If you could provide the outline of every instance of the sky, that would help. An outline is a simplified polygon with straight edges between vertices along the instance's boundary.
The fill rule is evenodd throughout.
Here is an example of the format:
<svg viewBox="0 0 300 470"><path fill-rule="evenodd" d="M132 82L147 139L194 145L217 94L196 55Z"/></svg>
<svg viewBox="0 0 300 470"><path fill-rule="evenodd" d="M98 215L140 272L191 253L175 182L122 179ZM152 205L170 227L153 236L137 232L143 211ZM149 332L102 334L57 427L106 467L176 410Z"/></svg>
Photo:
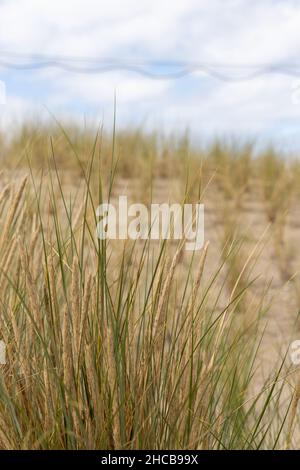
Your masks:
<svg viewBox="0 0 300 470"><path fill-rule="evenodd" d="M69 119L110 127L113 117L115 95L118 127L137 126L171 132L188 130L195 139L207 139L217 136L230 136L255 139L264 144L271 142L287 150L300 150L300 77L277 72L265 74L243 81L223 80L200 69L178 79L154 80L131 71L117 70L99 74L80 74L52 67L35 70L10 70L1 65L5 53L34 54L49 56L102 59L111 58L124 62L155 62L174 61L210 64L235 79L238 70L246 71L248 67L276 64L291 64L300 71L300 0L113 0L0 0L0 128L10 130L26 119L51 120L53 115L60 120Z"/></svg>

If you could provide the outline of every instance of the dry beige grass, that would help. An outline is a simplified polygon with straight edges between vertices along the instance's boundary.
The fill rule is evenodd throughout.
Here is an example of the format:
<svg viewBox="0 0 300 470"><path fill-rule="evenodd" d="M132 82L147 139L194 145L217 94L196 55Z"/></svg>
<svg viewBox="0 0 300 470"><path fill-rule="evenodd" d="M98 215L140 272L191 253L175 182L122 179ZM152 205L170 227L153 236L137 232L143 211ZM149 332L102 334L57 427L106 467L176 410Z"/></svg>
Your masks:
<svg viewBox="0 0 300 470"><path fill-rule="evenodd" d="M294 386L297 370L288 359L281 363L291 340L297 338L299 300L297 287L300 258L296 255L291 259L286 253L296 245L300 227L296 222L300 210L298 186L288 165L271 153L254 160L249 146L231 148L221 145L199 152L182 143L163 143L161 156L154 136L124 134L117 137L116 153L120 152L120 169L110 168L107 154L111 149L107 141L102 142L105 159L99 161L93 153L94 164L70 156L69 148L57 133L54 140L59 150L59 159L52 159L42 176L36 154L46 148L46 135L28 131L5 150L11 159L0 178L0 266L0 333L7 346L7 364L0 369L0 448L124 448L250 448L295 447L299 444L298 417L299 385ZM171 241L162 246L159 242L99 241L95 238L95 206L110 192L112 202L125 191L132 200L167 202L171 200L196 202L200 196L206 208L206 244L201 252L189 253ZM26 161L17 171L12 157L20 147L29 148L33 157L31 175ZM288 192L279 197L274 188L279 176ZM88 148L92 138L86 134L84 145L77 141L77 151ZM128 163L130 150L134 155L134 165ZM189 159L184 158L188 148Z"/></svg>

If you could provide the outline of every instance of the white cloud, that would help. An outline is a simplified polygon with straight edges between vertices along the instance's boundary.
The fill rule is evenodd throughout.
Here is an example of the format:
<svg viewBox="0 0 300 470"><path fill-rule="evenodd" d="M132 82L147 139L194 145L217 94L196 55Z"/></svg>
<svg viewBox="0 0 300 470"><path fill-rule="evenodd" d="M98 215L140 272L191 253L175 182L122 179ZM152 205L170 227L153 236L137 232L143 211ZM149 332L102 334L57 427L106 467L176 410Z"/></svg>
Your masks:
<svg viewBox="0 0 300 470"><path fill-rule="evenodd" d="M123 60L136 59L141 60L151 59L184 60L223 64L264 64L297 61L300 48L300 4L293 0L172 0L135 0L119 1L75 0L69 1L45 0L0 1L0 51L6 50L64 56L68 55L87 57L112 57ZM238 132L254 132L269 135L270 129L277 128L276 136L289 134L289 125L294 129L300 116L300 106L294 106L291 99L293 78L280 75L267 75L251 81L226 83L209 78L201 73L178 81L156 81L126 72L112 72L101 75L82 75L63 72L55 68L36 72L27 72L27 86L11 86L11 101L7 105L7 115L17 113L18 103L20 107L20 116L24 114L24 106L37 110L37 102L44 103L55 112L86 112L98 114L112 112L114 92L116 91L119 119L128 122L142 121L146 115L150 122L168 127L189 126L196 131L209 133ZM44 89L41 99L36 97L35 87ZM230 74L231 70L223 69Z"/></svg>

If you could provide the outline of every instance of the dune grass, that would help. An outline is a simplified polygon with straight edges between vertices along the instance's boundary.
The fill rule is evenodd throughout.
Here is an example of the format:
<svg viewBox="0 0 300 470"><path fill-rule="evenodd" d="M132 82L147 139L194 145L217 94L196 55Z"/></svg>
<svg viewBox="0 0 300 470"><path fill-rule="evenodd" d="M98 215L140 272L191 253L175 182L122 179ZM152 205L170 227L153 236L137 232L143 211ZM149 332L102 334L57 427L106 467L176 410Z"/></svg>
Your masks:
<svg viewBox="0 0 300 470"><path fill-rule="evenodd" d="M183 243L139 241L113 241L97 239L95 211L100 202L113 196L116 177L131 178L152 172L153 178L165 179L180 175L182 183L181 201L202 195L202 188L218 170L218 183L237 212L256 172L248 147L231 154L228 149L213 148L200 158L185 140L171 147L157 143L157 136L144 136L141 132L116 136L110 145L100 131L96 138L88 134L72 142L72 133L50 132L25 131L4 147L8 168L23 169L16 181L6 180L0 196L0 274L1 336L7 346L7 363L0 368L0 447L4 449L263 449L292 447L299 392L284 394L291 372L282 357L257 390L254 380L262 335L258 324L265 313L264 294L251 304L249 322L239 321L240 313L249 307L249 296L256 279L251 269L252 257L244 253L243 243L232 220L228 218L224 230L222 254L213 273L208 274L206 269L209 244L189 257L186 268L181 267ZM276 200L268 183L264 188L266 201ZM66 184L66 172L81 176L80 185L72 175L70 184ZM278 177L270 171L265 170L269 178ZM39 154L47 155L40 162Z"/></svg>

